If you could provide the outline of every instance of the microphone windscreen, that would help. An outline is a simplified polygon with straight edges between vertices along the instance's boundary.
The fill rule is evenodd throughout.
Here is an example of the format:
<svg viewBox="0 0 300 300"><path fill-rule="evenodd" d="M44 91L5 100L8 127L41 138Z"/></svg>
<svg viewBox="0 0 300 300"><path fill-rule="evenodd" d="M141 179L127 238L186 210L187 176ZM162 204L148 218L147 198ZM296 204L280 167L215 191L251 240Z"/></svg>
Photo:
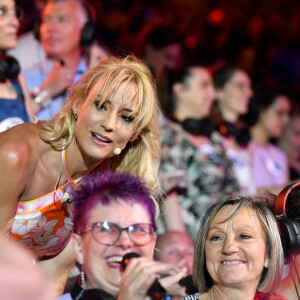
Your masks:
<svg viewBox="0 0 300 300"><path fill-rule="evenodd" d="M140 257L140 255L136 253L132 252L129 253L126 254L126 256L125 254L121 262L121 268L124 272L126 268L130 260L130 259L138 257Z"/></svg>

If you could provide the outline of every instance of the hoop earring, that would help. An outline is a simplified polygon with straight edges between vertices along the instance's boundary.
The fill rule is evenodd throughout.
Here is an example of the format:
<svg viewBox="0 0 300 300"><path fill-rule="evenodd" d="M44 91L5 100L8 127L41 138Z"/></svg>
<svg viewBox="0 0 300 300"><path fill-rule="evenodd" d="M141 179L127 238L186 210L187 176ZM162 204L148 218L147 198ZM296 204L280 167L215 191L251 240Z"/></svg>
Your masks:
<svg viewBox="0 0 300 300"><path fill-rule="evenodd" d="M78 116L78 114L76 113L74 113L74 117L77 122Z"/></svg>
<svg viewBox="0 0 300 300"><path fill-rule="evenodd" d="M84 267L82 264L81 269L81 274L80 272L81 281L81 286L83 290L86 290L85 275L84 271Z"/></svg>

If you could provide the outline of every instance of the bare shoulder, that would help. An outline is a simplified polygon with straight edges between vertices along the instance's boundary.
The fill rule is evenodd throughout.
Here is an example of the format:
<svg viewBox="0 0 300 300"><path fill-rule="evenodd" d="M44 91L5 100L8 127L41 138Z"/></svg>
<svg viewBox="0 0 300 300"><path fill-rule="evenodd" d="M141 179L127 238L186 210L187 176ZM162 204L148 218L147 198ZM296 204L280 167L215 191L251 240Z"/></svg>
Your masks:
<svg viewBox="0 0 300 300"><path fill-rule="evenodd" d="M38 127L34 124L28 123L18 125L0 134L0 162L3 170L4 166L15 168L22 169L27 169L30 164L37 160L39 148L39 144L42 142L39 136L39 131Z"/></svg>
<svg viewBox="0 0 300 300"><path fill-rule="evenodd" d="M0 231L6 233L10 230L16 210L19 199L26 190L31 179L37 164L39 155L38 150L41 144L39 141L39 135L37 126L33 124L20 124L4 132L0 133L0 208Z"/></svg>

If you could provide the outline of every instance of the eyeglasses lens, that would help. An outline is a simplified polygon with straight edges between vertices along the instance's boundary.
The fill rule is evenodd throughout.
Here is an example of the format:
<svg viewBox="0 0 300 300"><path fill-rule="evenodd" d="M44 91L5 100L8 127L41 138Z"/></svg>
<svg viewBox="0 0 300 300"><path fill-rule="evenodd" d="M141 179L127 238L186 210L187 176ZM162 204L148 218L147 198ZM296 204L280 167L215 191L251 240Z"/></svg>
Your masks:
<svg viewBox="0 0 300 300"><path fill-rule="evenodd" d="M127 231L130 239L134 244L139 246L144 245L150 242L153 238L154 229L151 224L147 224L141 223L130 225L129 227L123 228L113 223L105 221L106 222L98 222L93 225L93 234L95 238L99 243L107 245L112 245L118 241L120 237L123 230Z"/></svg>

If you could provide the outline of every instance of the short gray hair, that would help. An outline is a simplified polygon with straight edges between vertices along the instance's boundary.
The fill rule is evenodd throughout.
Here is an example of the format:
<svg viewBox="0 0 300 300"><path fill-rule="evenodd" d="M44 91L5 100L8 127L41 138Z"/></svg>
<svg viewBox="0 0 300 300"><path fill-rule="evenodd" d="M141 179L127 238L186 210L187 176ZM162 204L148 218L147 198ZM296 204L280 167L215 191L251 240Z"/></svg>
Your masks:
<svg viewBox="0 0 300 300"><path fill-rule="evenodd" d="M263 198L244 196L232 196L234 197L229 197L222 201L216 203L210 207L202 218L198 231L195 247L193 267L193 280L197 285L200 292L207 292L212 287L213 283L212 279L206 268L205 247L206 242L211 223L216 214L224 207L230 205L235 207L226 220L231 218L244 208L251 208L257 216L261 224L265 234L267 254L269 259L269 267L263 269L257 290L264 292L268 292L278 285L281 278L284 256L279 231L275 217Z"/></svg>

